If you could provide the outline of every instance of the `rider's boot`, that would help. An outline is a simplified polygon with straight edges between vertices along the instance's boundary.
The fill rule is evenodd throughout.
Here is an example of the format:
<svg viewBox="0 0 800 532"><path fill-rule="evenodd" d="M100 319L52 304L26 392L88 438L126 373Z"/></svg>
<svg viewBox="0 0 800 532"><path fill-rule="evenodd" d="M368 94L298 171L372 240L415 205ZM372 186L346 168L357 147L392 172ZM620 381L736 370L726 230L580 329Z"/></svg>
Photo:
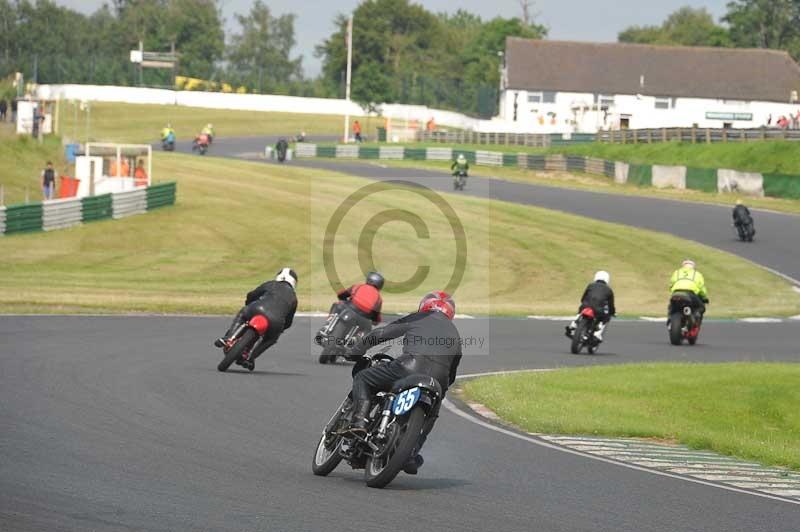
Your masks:
<svg viewBox="0 0 800 532"><path fill-rule="evenodd" d="M599 341L602 342L603 340L603 333L606 326L606 324L602 322L598 324L597 328L594 333L594 337Z"/></svg>
<svg viewBox="0 0 800 532"><path fill-rule="evenodd" d="M353 410L352 421L348 432L358 435L365 435L367 431L368 418L370 406L369 402L356 402Z"/></svg>
<svg viewBox="0 0 800 532"><path fill-rule="evenodd" d="M420 467L423 465L424 461L423 457L419 454L415 454L414 456L410 457L408 461L404 464L403 469L404 472L411 475L416 475Z"/></svg>

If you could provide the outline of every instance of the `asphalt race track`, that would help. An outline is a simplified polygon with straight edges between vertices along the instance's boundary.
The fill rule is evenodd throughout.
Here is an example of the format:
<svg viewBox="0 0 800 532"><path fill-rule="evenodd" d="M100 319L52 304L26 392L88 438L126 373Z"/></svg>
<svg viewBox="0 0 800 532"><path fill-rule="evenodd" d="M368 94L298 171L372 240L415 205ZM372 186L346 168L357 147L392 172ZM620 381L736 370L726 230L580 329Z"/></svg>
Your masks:
<svg viewBox="0 0 800 532"><path fill-rule="evenodd" d="M143 317L4 317L0 322L0 531L336 531L429 529L458 531L629 532L785 532L797 529L800 507L789 503L660 476L537 446L484 428L445 411L424 450L426 463L416 478L402 474L384 490L366 489L360 472L343 465L327 478L313 477L309 465L321 429L350 387L350 365L319 366L311 339L322 320L300 317L277 345L258 360L256 372L216 372L219 352L209 344L229 323L225 318ZM697 347L670 347L663 323L614 321L598 356L570 355L561 322L505 319L489 320L459 320L462 335L488 335L491 356L465 356L459 373L648 361L798 361L799 320L776 323L706 322ZM590 193L491 181L490 195L670 232L737 252L800 278L798 217L757 213L757 243L743 246L732 240L726 208ZM434 173L317 161L289 163L328 167L375 178L417 176L430 186L449 188L449 181ZM209 154L249 157L263 149L265 140L216 139Z"/></svg>
<svg viewBox="0 0 800 532"><path fill-rule="evenodd" d="M427 462L416 478L401 474L386 490L365 488L361 474L343 465L327 478L313 477L309 466L319 432L350 386L350 365L320 366L309 340L321 320L301 318L274 348L260 358L255 372L217 373L218 352L210 346L211 338L228 324L225 318L5 317L1 319L0 392L0 529L7 531L95 530L100 531L315 531L393 530L415 528L461 531L661 531L743 532L796 530L800 509L796 505L655 475L539 447L493 432L445 411L423 452ZM695 348L669 346L662 323L614 322L601 356L571 356L559 322L494 319L489 331L493 355L466 357L459 371L464 374L489 370L654 360L795 360L800 323L768 324L710 322ZM486 328L480 320L459 321L464 336Z"/></svg>

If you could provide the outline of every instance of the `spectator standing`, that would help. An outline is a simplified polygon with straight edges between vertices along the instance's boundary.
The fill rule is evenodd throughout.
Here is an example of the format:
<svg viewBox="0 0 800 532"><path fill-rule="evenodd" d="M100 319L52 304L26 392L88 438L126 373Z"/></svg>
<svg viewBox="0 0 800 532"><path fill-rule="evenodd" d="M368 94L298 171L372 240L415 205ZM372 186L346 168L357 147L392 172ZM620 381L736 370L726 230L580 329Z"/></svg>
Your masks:
<svg viewBox="0 0 800 532"><path fill-rule="evenodd" d="M144 169L142 160L139 160L135 168L134 173L135 186L138 187L147 186L148 182L148 176L146 170Z"/></svg>
<svg viewBox="0 0 800 532"><path fill-rule="evenodd" d="M46 167L42 172L41 176L42 180L42 184L43 196L45 200L53 199L55 195L55 173L52 162L48 160Z"/></svg>
<svg viewBox="0 0 800 532"><path fill-rule="evenodd" d="M785 115L782 115L778 120L776 124L782 129L786 129L789 124L789 121Z"/></svg>
<svg viewBox="0 0 800 532"><path fill-rule="evenodd" d="M353 131L355 139L356 142L361 143L363 140L361 134L361 126L358 120L355 120L353 124Z"/></svg>
<svg viewBox="0 0 800 532"><path fill-rule="evenodd" d="M0 122L5 122L8 109L8 105L6 100L3 98L4 99L0 99Z"/></svg>
<svg viewBox="0 0 800 532"><path fill-rule="evenodd" d="M17 102L15 98L12 98L11 103L11 121L16 124L17 118Z"/></svg>
<svg viewBox="0 0 800 532"><path fill-rule="evenodd" d="M772 122L773 118L771 112L768 116L766 124L768 127L772 125Z"/></svg>

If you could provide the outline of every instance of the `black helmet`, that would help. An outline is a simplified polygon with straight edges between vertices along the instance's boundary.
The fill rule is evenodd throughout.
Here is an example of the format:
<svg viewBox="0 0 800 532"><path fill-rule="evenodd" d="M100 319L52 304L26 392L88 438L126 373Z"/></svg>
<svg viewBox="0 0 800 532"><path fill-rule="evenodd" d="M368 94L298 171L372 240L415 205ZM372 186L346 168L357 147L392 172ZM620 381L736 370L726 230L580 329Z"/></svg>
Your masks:
<svg viewBox="0 0 800 532"><path fill-rule="evenodd" d="M376 272L368 272L366 279L366 284L374 287L381 290L384 285L384 277L380 273Z"/></svg>

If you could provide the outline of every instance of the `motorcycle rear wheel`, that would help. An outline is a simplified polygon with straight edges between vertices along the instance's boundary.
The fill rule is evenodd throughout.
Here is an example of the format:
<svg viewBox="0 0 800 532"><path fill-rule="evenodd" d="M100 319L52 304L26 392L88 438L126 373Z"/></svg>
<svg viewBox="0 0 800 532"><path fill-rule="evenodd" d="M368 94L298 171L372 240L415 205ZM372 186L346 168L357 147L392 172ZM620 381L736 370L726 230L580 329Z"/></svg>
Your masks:
<svg viewBox="0 0 800 532"><path fill-rule="evenodd" d="M670 341L672 345L681 345L683 340L682 323L682 313L676 312L671 314L669 319L670 323L669 331Z"/></svg>
<svg viewBox="0 0 800 532"><path fill-rule="evenodd" d="M383 488L391 482L403 468L414 452L426 418L426 414L420 407L416 407L409 414L404 424L402 419L397 419L398 429L402 432L390 441L392 447L384 453L385 458L376 459L372 457L368 457L365 468L365 481L368 487Z"/></svg>
<svg viewBox="0 0 800 532"><path fill-rule="evenodd" d="M586 321L583 319L579 319L576 325L575 331L574 331L571 343L571 350L572 354L579 354L584 346L583 339L584 331L586 328Z"/></svg>
<svg viewBox="0 0 800 532"><path fill-rule="evenodd" d="M251 346L259 334L254 330L249 327L242 335L236 343L225 355L223 359L217 366L218 371L225 372L233 362L240 358L244 351Z"/></svg>
<svg viewBox="0 0 800 532"><path fill-rule="evenodd" d="M342 436L335 436L331 444L325 446L326 435L324 430L317 445L312 463L312 471L314 475L321 476L326 476L334 470L343 459L340 450L343 440ZM341 418L344 410L348 408L352 402L348 397L325 428L331 427L331 430L337 430L342 428Z"/></svg>

